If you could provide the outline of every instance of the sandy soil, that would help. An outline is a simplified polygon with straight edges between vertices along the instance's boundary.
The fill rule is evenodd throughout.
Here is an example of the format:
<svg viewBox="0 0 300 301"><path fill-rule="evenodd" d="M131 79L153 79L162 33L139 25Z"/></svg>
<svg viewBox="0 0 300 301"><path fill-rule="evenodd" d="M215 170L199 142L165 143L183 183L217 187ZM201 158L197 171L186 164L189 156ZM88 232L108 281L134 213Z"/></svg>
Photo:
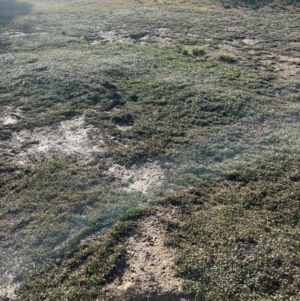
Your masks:
<svg viewBox="0 0 300 301"><path fill-rule="evenodd" d="M64 156L77 155L79 159L86 160L90 159L92 155L101 152L105 150L105 144L101 137L100 133L98 133L91 135L92 132L98 132L93 127L84 125L84 116L75 119L64 121L56 126L50 127L38 128L32 131L27 130L23 130L19 132L13 132L10 141L0 141L0 148L9 159L20 165L30 164L36 160L40 161L44 158L50 158L58 156ZM6 115L2 122L18 122L10 115Z"/></svg>
<svg viewBox="0 0 300 301"><path fill-rule="evenodd" d="M2 296L4 299L4 301L10 301L15 300L17 296L16 295L15 293L20 286L20 283L17 283L13 282L14 275L13 274L8 272L9 273L5 273L2 278L0 276L0 301ZM4 279L4 281L1 280Z"/></svg>
<svg viewBox="0 0 300 301"><path fill-rule="evenodd" d="M141 192L144 194L150 194L152 190L161 186L164 178L164 173L163 169L159 166L157 162L146 163L146 164L142 166L134 166L130 169L126 169L126 167L116 164L112 165L108 171L111 175L115 176L121 183L121 188L129 192Z"/></svg>
<svg viewBox="0 0 300 301"><path fill-rule="evenodd" d="M4 108L0 114L0 125L5 126L14 125L12 124L17 124L19 120L23 118L21 110L17 109L13 109L15 108L8 106Z"/></svg>
<svg viewBox="0 0 300 301"><path fill-rule="evenodd" d="M126 269L120 267L120 274L113 282L108 285L109 288L114 290L121 296L129 296L126 300L134 301L151 300L170 300L168 301L191 300L183 295L183 280L175 275L174 261L177 254L177 250L165 246L166 234L163 225L160 221L160 217L174 218L174 212L168 213L166 209L166 212L160 212L157 217L150 217L146 218L139 223L137 234L129 238L126 243L127 258L125 263Z"/></svg>

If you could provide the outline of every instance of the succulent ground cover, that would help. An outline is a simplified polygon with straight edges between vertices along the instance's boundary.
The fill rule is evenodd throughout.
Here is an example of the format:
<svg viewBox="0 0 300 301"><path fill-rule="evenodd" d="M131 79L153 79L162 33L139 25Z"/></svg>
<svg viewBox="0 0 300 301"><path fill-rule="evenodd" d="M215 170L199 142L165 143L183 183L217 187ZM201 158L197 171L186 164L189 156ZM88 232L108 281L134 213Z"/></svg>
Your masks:
<svg viewBox="0 0 300 301"><path fill-rule="evenodd" d="M251 300L299 300L300 279L299 242L299 153L300 71L298 2L270 2L154 1L15 1L0 0L0 219L0 297L4 300Z"/></svg>

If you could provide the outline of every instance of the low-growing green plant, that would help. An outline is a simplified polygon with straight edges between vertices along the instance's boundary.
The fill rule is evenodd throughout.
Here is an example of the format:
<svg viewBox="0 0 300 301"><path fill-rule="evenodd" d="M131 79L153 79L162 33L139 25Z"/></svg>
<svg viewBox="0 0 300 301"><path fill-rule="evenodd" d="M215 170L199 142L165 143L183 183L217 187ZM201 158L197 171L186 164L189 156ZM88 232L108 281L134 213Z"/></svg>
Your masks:
<svg viewBox="0 0 300 301"><path fill-rule="evenodd" d="M199 46L195 46L191 48L191 50L192 54L196 56L200 55L204 55L205 53L205 49L204 51L203 47Z"/></svg>
<svg viewBox="0 0 300 301"><path fill-rule="evenodd" d="M220 300L255 300L262 301L267 299L282 300L298 300L298 281L296 277L300 270L300 259L298 249L299 218L300 214L298 195L300 187L299 182L299 172L300 162L296 156L283 162L274 158L263 160L263 167L261 162L253 163L251 168L238 170L234 173L220 177L213 177L205 181L198 179L193 186L178 192L173 192L160 203L164 206L171 205L181 209L183 227L168 223L165 228L170 233L166 245L179 248L181 253L176 262L178 274L185 278L188 291L196 296L196 300L205 300L209 301ZM288 269L288 282L284 275Z"/></svg>
<svg viewBox="0 0 300 301"><path fill-rule="evenodd" d="M183 48L182 49L182 54L184 55L188 55L189 53L189 49L185 47Z"/></svg>
<svg viewBox="0 0 300 301"><path fill-rule="evenodd" d="M215 55L215 58L219 61L230 63L234 63L238 60L236 58L233 54L226 52L220 52Z"/></svg>
<svg viewBox="0 0 300 301"><path fill-rule="evenodd" d="M83 242L73 249L68 251L63 257L55 260L51 264L39 271L35 271L23 284L20 290L20 296L18 300L22 301L41 300L46 296L49 301L63 300L62 298L73 301L80 300L95 300L96 297L101 298L105 298L105 300L120 300L114 293L106 289L103 289L102 285L110 281L116 271L118 265L122 264L124 260L124 239L134 233L136 226L136 221L131 220L127 217L127 221L122 221L113 226L111 230L107 232L104 239ZM47 290L51 287L50 291Z"/></svg>

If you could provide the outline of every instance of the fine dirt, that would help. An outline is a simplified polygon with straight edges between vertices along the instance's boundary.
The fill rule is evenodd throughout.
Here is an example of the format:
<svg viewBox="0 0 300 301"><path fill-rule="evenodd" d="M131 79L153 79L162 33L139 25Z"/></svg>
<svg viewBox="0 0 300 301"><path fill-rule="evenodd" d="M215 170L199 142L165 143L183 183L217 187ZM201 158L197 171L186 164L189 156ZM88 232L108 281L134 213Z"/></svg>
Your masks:
<svg viewBox="0 0 300 301"><path fill-rule="evenodd" d="M4 300L10 300L8 301L16 300L16 290L21 286L14 283L15 284L7 285L5 286L0 288L0 294L1 298L3 296Z"/></svg>
<svg viewBox="0 0 300 301"><path fill-rule="evenodd" d="M62 122L56 126L52 126L41 128L37 128L32 131L28 130L23 130L19 132L13 132L10 141L1 141L0 147L5 151L5 155L11 160L20 165L30 164L35 161L40 161L45 158L52 158L56 156L66 156L75 155L80 157L78 158L86 161L92 157L92 155L104 151L104 142L99 134L95 135L95 131L92 126L84 126L84 117L80 117L75 119ZM10 113L5 116L3 122L17 122L17 117L15 117L20 115Z"/></svg>
<svg viewBox="0 0 300 301"><path fill-rule="evenodd" d="M2 112L0 112L0 126L8 126L12 125L17 124L20 119L22 119L22 114L20 109L14 109L14 108L10 106L6 106L8 107L3 108Z"/></svg>
<svg viewBox="0 0 300 301"><path fill-rule="evenodd" d="M142 166L133 166L130 170L125 167L117 164L115 164L108 169L109 174L114 175L121 183L121 188L129 192L140 192L144 194L150 194L151 190L155 190L162 184L164 177L164 173L163 169L159 166L157 162L147 163Z"/></svg>
<svg viewBox="0 0 300 301"><path fill-rule="evenodd" d="M164 211L159 213L156 217L150 217L146 218L139 223L138 229L136 234L128 239L126 243L126 261L120 265L114 281L107 286L119 295L131 301L154 300L190 300L184 295L183 290L184 284L182 278L176 277L174 266L174 261L176 257L177 250L165 246L166 232L161 221L161 217L176 218L176 210L168 212L166 208Z"/></svg>
<svg viewBox="0 0 300 301"><path fill-rule="evenodd" d="M10 301L11 300L15 300L17 296L16 295L16 291L20 286L20 284L13 281L13 276L12 274L8 275L7 274L3 277L7 277L6 282L5 284L2 284L0 278L0 297L4 296L4 300ZM0 300L2 300L1 298Z"/></svg>

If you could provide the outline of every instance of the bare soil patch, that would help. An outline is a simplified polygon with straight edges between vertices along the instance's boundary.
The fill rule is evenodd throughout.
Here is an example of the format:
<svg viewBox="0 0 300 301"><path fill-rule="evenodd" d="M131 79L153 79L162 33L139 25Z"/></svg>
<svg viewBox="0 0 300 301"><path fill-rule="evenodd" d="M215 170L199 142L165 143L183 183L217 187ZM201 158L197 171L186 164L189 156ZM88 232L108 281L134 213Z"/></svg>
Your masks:
<svg viewBox="0 0 300 301"><path fill-rule="evenodd" d="M93 127L84 125L84 117L80 117L75 119L61 122L60 125L34 129L33 131L27 130L23 130L19 132L13 132L10 141L3 141L1 147L4 151L5 155L18 164L23 165L42 160L44 158L51 158L57 156L69 156L74 155L78 156L85 161L91 158L93 154L94 154L104 151L104 142L98 132L97 135L91 134L96 131ZM5 122L14 121L9 115L5 118Z"/></svg>
<svg viewBox="0 0 300 301"><path fill-rule="evenodd" d="M9 273L5 273L5 275L2 275L2 279L0 276L0 301L2 297L3 299L4 300L10 301L15 300L17 296L16 297L16 292L19 287L20 287L20 283L17 283L13 281L14 276L13 274L8 272ZM4 282L3 280L4 278Z"/></svg>
<svg viewBox="0 0 300 301"><path fill-rule="evenodd" d="M242 42L247 45L254 45L260 42L260 41L259 39L255 39L245 38L247 39L243 39Z"/></svg>
<svg viewBox="0 0 300 301"><path fill-rule="evenodd" d="M279 76L283 78L287 78L298 75L300 73L300 69L299 66L291 64L292 63L286 62L277 62L275 65L275 69L279 75Z"/></svg>
<svg viewBox="0 0 300 301"><path fill-rule="evenodd" d="M102 42L107 43L119 43L128 42L132 42L132 39L123 35L122 34L112 30L113 31L102 31L98 32L98 36L96 37L94 41L91 42L91 45L96 45L102 43Z"/></svg>
<svg viewBox="0 0 300 301"><path fill-rule="evenodd" d="M90 45L95 45L108 43L112 44L121 43L139 43L143 45L149 43L161 46L169 44L173 41L168 35L169 31L167 28L161 28L148 32L138 32L134 33L129 29L126 28L119 31L112 30L108 31L100 31L92 37L87 37L90 41Z"/></svg>
<svg viewBox="0 0 300 301"><path fill-rule="evenodd" d="M279 60L283 62L288 62L293 63L300 64L300 58L296 57L284 56L279 56Z"/></svg>
<svg viewBox="0 0 300 301"><path fill-rule="evenodd" d="M132 130L133 127L131 126L125 126L127 125L121 126L117 125L117 128L120 130L126 132L124 131L128 131Z"/></svg>
<svg viewBox="0 0 300 301"><path fill-rule="evenodd" d="M166 233L158 215L158 217L151 216L142 220L139 224L138 229L136 234L128 239L126 243L126 251L127 257L125 267L120 275L116 277L114 281L107 286L118 294L126 299L132 301L149 300L188 300L183 292L183 280L175 275L174 261L177 254L176 250L165 246ZM167 212L161 212L160 214L165 216Z"/></svg>
<svg viewBox="0 0 300 301"><path fill-rule="evenodd" d="M7 301L11 301L16 300L17 297L15 292L16 292L20 285L18 284L9 284L9 285L2 287L0 287L0 298L2 295L4 299L2 300Z"/></svg>
<svg viewBox="0 0 300 301"><path fill-rule="evenodd" d="M157 188L162 184L164 177L164 173L163 169L159 166L157 162L153 162L151 163L147 163L142 166L134 166L133 168L129 169L123 166L116 164L109 168L109 173L113 175L120 180L122 185L123 189L129 192L141 192L144 194L149 194L153 189Z"/></svg>
<svg viewBox="0 0 300 301"><path fill-rule="evenodd" d="M21 110L17 109L12 108L14 107L7 106L7 107L3 109L3 110L0 114L0 125L7 126L12 125L18 123L19 120L23 118Z"/></svg>

